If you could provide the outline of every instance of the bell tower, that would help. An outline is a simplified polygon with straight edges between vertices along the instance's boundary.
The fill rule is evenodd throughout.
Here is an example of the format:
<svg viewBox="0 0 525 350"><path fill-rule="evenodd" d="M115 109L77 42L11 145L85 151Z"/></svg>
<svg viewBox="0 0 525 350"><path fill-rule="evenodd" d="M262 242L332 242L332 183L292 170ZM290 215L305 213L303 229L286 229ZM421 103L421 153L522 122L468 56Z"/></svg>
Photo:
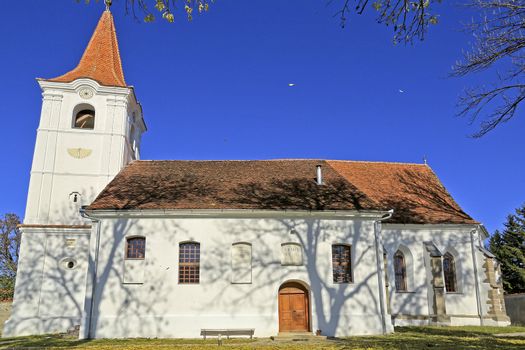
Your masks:
<svg viewBox="0 0 525 350"><path fill-rule="evenodd" d="M81 217L79 210L81 206L90 204L98 194L126 164L140 157L141 134L146 130L141 107L136 98L134 89L125 82L118 46L113 17L109 9L110 1L106 0L106 7L77 66L66 74L50 79L37 79L42 90L43 100L31 171L24 224L20 226L22 237L11 316L4 326L3 335L8 336L62 332L81 326L85 299L87 270L90 265L89 252L93 228L90 221Z"/></svg>
<svg viewBox="0 0 525 350"><path fill-rule="evenodd" d="M79 214L80 206L90 204L98 194L127 163L140 157L141 134L146 130L141 107L136 98L134 89L125 83L113 17L107 6L101 17L89 42L76 68L58 77L50 79L37 79L44 95L32 166L24 224L55 225L71 225L80 224L84 221Z"/></svg>

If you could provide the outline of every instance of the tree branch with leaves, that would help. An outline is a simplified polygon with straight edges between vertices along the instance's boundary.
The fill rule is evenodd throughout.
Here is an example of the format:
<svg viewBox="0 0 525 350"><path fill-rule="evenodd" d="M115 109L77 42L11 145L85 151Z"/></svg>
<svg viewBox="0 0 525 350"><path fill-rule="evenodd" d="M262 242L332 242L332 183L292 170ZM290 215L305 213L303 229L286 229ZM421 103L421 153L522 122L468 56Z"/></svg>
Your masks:
<svg viewBox="0 0 525 350"><path fill-rule="evenodd" d="M471 136L480 137L513 118L525 98L525 82L523 78L525 67L525 59L523 51L525 44L525 0L468 0L467 6L477 11L480 15L465 28L474 35L474 42L463 58L454 65L452 75L459 77L471 74L491 68L497 63L506 63L510 68L498 75L496 83L467 88L458 101L460 116L468 117L471 124L480 121L480 130ZM376 22L393 28L393 43L412 43L415 39L424 40L431 25L437 24L439 16L435 12L436 7L444 0L322 0L328 5L336 9L335 16L339 17L342 27L348 23L350 15L373 11L377 14ZM188 20L192 20L194 14L207 12L215 0L120 0L125 3L126 13L132 13L135 19L142 17L148 23L159 17L171 23L175 21L177 11L184 13ZM82 0L87 3L93 0Z"/></svg>
<svg viewBox="0 0 525 350"><path fill-rule="evenodd" d="M15 214L9 213L0 218L0 299L11 299L14 291L14 285L17 272L17 268L21 238L21 234L18 228L20 221L19 217Z"/></svg>
<svg viewBox="0 0 525 350"><path fill-rule="evenodd" d="M403 42L407 43L411 42L416 38L422 40L424 39L430 25L438 24L438 17L433 11L435 5L441 3L443 0L378 0L374 1L366 0L340 0L340 9L336 14L340 19L343 28L348 20L347 16L354 12L361 15L368 7L372 7L377 13L377 21L378 23L393 27L394 32L393 43ZM333 3L337 0L329 0L329 3Z"/></svg>
<svg viewBox="0 0 525 350"><path fill-rule="evenodd" d="M340 18L341 26L344 27L348 20L348 16L353 13L361 14L370 7L378 13L377 22L394 28L394 43L403 42L410 42L415 38L423 40L430 25L438 23L438 16L433 13L434 5L442 2L442 0L377 0L373 1L367 0L323 0L338 9L334 15ZM158 16L171 23L175 22L175 13L179 10L184 12L188 20L192 20L195 13L201 14L207 12L215 0L124 0L127 14L131 13L136 20L142 16L145 22L153 22ZM84 0L88 4L93 0ZM79 3L83 0L75 0Z"/></svg>
<svg viewBox="0 0 525 350"><path fill-rule="evenodd" d="M199 13L200 14L208 11L210 6L215 0L124 0L126 10L126 14L132 14L135 19L143 18L145 22L154 22L158 15L167 22L172 23L175 21L175 12L178 10L183 11L187 19L191 21L195 13ZM85 4L89 4L92 0L84 0ZM111 5L112 1L104 0ZM83 0L76 0L77 2L81 2ZM99 2L99 0L94 1Z"/></svg>

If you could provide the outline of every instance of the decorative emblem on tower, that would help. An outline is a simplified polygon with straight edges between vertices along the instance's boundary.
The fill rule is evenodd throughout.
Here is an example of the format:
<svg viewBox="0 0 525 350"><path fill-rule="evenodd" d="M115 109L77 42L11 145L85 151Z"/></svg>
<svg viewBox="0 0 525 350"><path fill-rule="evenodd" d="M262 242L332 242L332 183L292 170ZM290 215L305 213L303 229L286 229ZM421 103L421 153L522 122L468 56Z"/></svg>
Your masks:
<svg viewBox="0 0 525 350"><path fill-rule="evenodd" d="M92 152L92 150L91 149L75 148L68 148L67 150L68 154L74 158L81 159L88 157Z"/></svg>
<svg viewBox="0 0 525 350"><path fill-rule="evenodd" d="M92 90L88 88L81 88L78 93L80 97L84 99L88 99L92 98L94 94L93 90Z"/></svg>

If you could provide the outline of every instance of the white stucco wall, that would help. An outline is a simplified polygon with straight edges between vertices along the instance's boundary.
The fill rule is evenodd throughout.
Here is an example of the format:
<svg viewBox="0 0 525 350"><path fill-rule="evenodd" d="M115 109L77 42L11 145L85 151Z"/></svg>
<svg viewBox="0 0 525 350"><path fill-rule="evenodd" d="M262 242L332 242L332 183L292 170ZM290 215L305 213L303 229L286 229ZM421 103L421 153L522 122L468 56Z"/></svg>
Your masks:
<svg viewBox="0 0 525 350"><path fill-rule="evenodd" d="M23 228L23 237L13 311L4 329L4 336L59 332L81 323L81 337L87 334L87 321L91 315L91 337L198 337L201 328L255 328L257 337L269 336L278 334L278 289L286 281L300 281L309 289L311 331L321 330L323 334L339 336L365 334L378 334L382 333L373 225L372 219L336 219L308 217L287 218L285 213L276 213L273 217L247 218L193 217L104 218L100 223L100 232L95 224L92 229ZM441 252L451 251L456 259L459 292L445 294L446 310L452 325L479 324L470 240L470 226L393 225L384 224L382 228L383 246L387 254L387 266L392 315L410 315L409 319L395 318L396 325L429 324L428 278L423 256L425 249L422 242L432 240ZM178 258L179 242L198 241L201 246L201 264L200 283L196 285L178 284ZM353 284L335 284L332 280L331 245L340 243L352 245ZM250 242L252 250L252 283L242 284L232 283L232 243ZM392 256L399 247L412 255L407 268L409 292L396 293L392 261ZM304 265L300 266L281 266L281 243L298 242L303 248ZM125 239L137 235L146 236L146 258L142 261L125 260ZM482 313L486 316L488 288L483 268L484 255L477 249ZM77 265L71 270L63 267L64 258L73 258ZM98 260L94 300L91 275ZM392 325L387 314L387 331L392 331ZM492 321L486 319L485 324L503 325Z"/></svg>
<svg viewBox="0 0 525 350"><path fill-rule="evenodd" d="M388 273L390 284L391 311L393 315L429 316L428 288L431 288L428 276L428 267L424 264L423 254L428 254L424 247L423 242L432 241L443 255L448 251L454 256L456 267L458 292L449 292L445 294L446 312L451 318L451 325L480 325L476 294L474 268L470 232L477 227L466 225L402 225L384 224L382 232L385 250L387 251L389 262ZM402 250L406 257L406 249L410 251L413 259L407 259L408 292L396 292L395 287L394 268L392 263L394 255L398 249ZM478 275L480 283L482 312L485 316L487 312L486 302L488 293L483 286L484 277L482 268L484 256L476 247L478 267ZM414 324L427 324L428 320L405 320L400 318L395 321L395 325Z"/></svg>
<svg viewBox="0 0 525 350"><path fill-rule="evenodd" d="M320 329L324 335L381 334L381 325L373 227L373 222L360 220L278 219L263 218L254 219L184 218L170 219L150 218L146 219L104 219L101 224L96 289L91 336L99 338L104 337L198 337L202 328L255 328L255 336L269 336L278 334L278 291L281 284L287 281L302 281L310 290L311 331ZM146 254L143 284L123 284L125 237L143 234L146 238ZM196 285L183 285L178 283L178 256L179 242L196 241L201 243L201 266L200 283ZM252 284L231 284L231 246L237 242L248 242L252 244ZM352 255L354 284L334 284L332 280L331 259L331 245L337 243L352 244ZM300 242L304 248L304 266L281 266L281 242ZM293 227L298 234L289 234Z"/></svg>
<svg viewBox="0 0 525 350"><path fill-rule="evenodd" d="M3 336L15 336L46 333L62 332L80 323L81 316L84 303L89 246L89 229L37 229L22 229L22 241L12 311L10 317L4 325ZM71 270L66 264L72 260L75 265Z"/></svg>

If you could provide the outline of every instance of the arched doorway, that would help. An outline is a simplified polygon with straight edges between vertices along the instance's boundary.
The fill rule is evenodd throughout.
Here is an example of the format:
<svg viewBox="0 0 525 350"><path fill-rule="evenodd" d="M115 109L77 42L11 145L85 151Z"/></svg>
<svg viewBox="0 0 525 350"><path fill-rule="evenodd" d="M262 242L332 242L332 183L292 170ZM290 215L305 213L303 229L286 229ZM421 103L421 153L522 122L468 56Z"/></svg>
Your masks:
<svg viewBox="0 0 525 350"><path fill-rule="evenodd" d="M308 332L310 327L309 320L309 293L306 287L299 283L295 282L286 282L279 289L278 306L279 304L279 332Z"/></svg>

